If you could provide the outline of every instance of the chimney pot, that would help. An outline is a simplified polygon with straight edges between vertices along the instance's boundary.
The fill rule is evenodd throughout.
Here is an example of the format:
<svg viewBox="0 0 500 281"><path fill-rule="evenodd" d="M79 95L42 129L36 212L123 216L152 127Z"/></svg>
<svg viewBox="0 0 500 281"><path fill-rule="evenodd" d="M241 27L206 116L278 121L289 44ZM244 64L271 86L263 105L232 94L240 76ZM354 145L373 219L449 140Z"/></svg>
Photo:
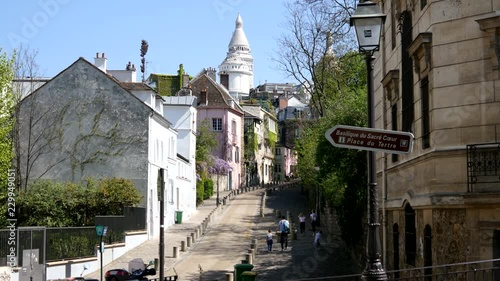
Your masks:
<svg viewBox="0 0 500 281"><path fill-rule="evenodd" d="M99 52L96 52L96 58L99 58Z"/></svg>
<svg viewBox="0 0 500 281"><path fill-rule="evenodd" d="M102 58L105 58L105 53L102 53Z"/></svg>

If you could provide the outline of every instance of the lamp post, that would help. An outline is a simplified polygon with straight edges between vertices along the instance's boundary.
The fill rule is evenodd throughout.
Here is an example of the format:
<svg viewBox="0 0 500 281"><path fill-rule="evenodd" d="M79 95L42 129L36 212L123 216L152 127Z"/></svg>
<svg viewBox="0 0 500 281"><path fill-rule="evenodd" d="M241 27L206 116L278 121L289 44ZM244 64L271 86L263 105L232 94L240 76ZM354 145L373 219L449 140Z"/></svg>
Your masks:
<svg viewBox="0 0 500 281"><path fill-rule="evenodd" d="M262 175L261 173L262 177L262 183L261 187L264 188L264 165L265 157L262 157Z"/></svg>
<svg viewBox="0 0 500 281"><path fill-rule="evenodd" d="M379 50L381 33L382 27L386 17L376 3L369 1L364 1L359 4L350 20L350 25L355 27L360 53L364 53L366 62L367 74L367 92L368 128L374 128L375 119L373 105L374 107L373 86L373 69L372 64L374 52ZM378 195L376 179L376 174L375 151L368 151L368 233L366 249L366 266L362 274L362 280L387 280L387 275L383 267L381 260L381 246L379 228L380 226L378 214Z"/></svg>

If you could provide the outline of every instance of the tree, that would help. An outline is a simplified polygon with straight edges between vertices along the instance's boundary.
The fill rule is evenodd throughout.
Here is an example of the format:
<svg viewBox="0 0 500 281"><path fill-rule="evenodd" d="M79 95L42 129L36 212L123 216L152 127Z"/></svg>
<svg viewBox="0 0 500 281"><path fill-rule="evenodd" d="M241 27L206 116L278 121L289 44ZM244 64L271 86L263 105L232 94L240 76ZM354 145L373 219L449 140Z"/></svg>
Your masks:
<svg viewBox="0 0 500 281"><path fill-rule="evenodd" d="M336 55L343 55L354 43L353 37L349 32L349 14L354 11L356 0L335 0L331 1L321 0L299 0L292 3L286 4L289 14L286 26L291 34L284 34L279 37L277 55L273 60L278 64L278 68L299 82L311 97L311 106L316 116L323 117L328 109L331 92L326 86L328 75L334 65Z"/></svg>
<svg viewBox="0 0 500 281"><path fill-rule="evenodd" d="M38 161L42 157L53 152L55 148L55 144L59 137L62 114L57 114L49 118L54 108L49 107L44 109L40 107L37 97L32 97L26 102L30 104L30 109L24 112L22 117L28 121L22 137L27 143L24 149L21 148L20 104L21 100L25 98L45 83L39 80L40 75L37 60L38 51L21 46L16 51L16 58L13 65L14 77L12 85L16 103L14 128L12 133L15 152L15 157L13 165L17 175L16 180L16 186L20 189L26 189L28 181L38 179L55 167L60 161L50 161L43 163L44 170L37 176L32 177L31 172L34 166ZM34 130L35 127L40 127L42 130ZM43 127L38 125L43 123Z"/></svg>
<svg viewBox="0 0 500 281"><path fill-rule="evenodd" d="M210 124L208 120L204 120L198 124L197 130L196 147L196 155L197 171L201 178L205 178L207 175L207 169L212 163L213 159L211 156L212 153L217 144L216 134L211 130Z"/></svg>
<svg viewBox="0 0 500 281"><path fill-rule="evenodd" d="M351 247L362 245L363 229L363 219L366 213L366 186L367 180L366 175L367 169L366 152L335 147L330 144L323 134L330 128L339 124L364 127L366 123L366 77L363 58L354 52L350 52L338 58L337 64L325 78L325 87L329 88L332 93L329 100L330 110L326 111L324 116L304 131L296 146L299 155L298 170L299 176L304 179L304 185L311 187L319 185L325 202L336 210L343 240ZM320 167L319 174L314 167Z"/></svg>
<svg viewBox="0 0 500 281"><path fill-rule="evenodd" d="M17 175L12 176L12 163L14 156L12 130L14 126L15 97L11 85L13 74L12 68L14 61L14 57L9 58L5 52L4 53L0 47L0 172L0 187L9 187L1 192L0 198L2 202L7 202L7 197L15 199L15 197L9 195L8 191L15 191L14 179ZM7 208L7 204L3 203L1 207L2 214L6 214ZM1 223L5 226L6 221L4 216L2 216ZM16 194L12 192L11 195Z"/></svg>
<svg viewBox="0 0 500 281"><path fill-rule="evenodd" d="M207 171L211 174L216 175L217 193L217 205L219 205L219 193L220 187L219 189L220 181L220 176L226 176L232 169L228 162L218 157L214 157L213 164Z"/></svg>
<svg viewBox="0 0 500 281"><path fill-rule="evenodd" d="M146 66L145 55L146 55L148 51L149 45L147 41L143 39L142 41L141 39L141 46L140 50L141 62L140 68L142 73L142 82L145 82L145 76Z"/></svg>

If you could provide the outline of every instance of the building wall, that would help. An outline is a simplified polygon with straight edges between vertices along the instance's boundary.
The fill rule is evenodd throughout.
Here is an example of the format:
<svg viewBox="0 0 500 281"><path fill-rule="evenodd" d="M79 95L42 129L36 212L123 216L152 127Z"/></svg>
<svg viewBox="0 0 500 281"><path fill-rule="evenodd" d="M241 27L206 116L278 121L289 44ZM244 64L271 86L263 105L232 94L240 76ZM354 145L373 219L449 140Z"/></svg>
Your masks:
<svg viewBox="0 0 500 281"><path fill-rule="evenodd" d="M404 249L405 205L409 204L416 210L416 232L417 247L416 266L424 266L423 255L424 227L428 224L432 231L432 265L492 258L492 231L500 229L494 205L500 203L498 189L486 193L469 193L467 187L467 163L466 144L499 143L499 97L498 54L494 54L491 40L495 34L481 28L480 20L488 17L496 18L493 25L500 26L498 16L493 13L500 9L499 1L429 1L421 8L422 1L381 1L383 12L388 15L384 28L381 50L377 55L374 67L376 128L393 129L393 122L398 122L397 130L402 130L402 96L406 94L402 89L401 34L398 30L398 17L406 12L412 16L412 66L414 101L414 120L411 129L416 138L413 152L407 155L399 155L396 161L391 154L377 153L378 182L382 184L380 190L387 223L383 235L385 258L389 270L394 268L393 227L396 222L400 228L399 250L400 268L410 267L405 263ZM426 149L423 145L423 103L421 87L424 77L428 77L429 100L430 146ZM394 104L398 108L397 119L393 121L391 109ZM426 42L424 33L431 33L431 40ZM388 77L391 70L399 75L395 78Z"/></svg>
<svg viewBox="0 0 500 281"><path fill-rule="evenodd" d="M119 177L133 180L145 199L148 174L147 170L148 122L151 111L143 103L85 60L80 59L49 82L22 101L20 110L21 154L21 177L26 178L26 167L31 164L30 181L39 178L66 181L82 181L87 177ZM37 121L30 124L30 118Z"/></svg>

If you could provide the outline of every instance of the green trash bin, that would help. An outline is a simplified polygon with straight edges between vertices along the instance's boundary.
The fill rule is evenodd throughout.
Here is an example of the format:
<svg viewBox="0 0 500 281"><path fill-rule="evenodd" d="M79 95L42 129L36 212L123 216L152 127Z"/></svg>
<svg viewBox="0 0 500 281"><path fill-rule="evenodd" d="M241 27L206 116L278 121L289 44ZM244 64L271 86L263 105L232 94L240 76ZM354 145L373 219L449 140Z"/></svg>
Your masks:
<svg viewBox="0 0 500 281"><path fill-rule="evenodd" d="M257 273L252 271L246 271L241 274L241 281L255 281L256 279Z"/></svg>
<svg viewBox="0 0 500 281"><path fill-rule="evenodd" d="M242 276L243 272L251 271L252 270L254 266L251 264L235 264L234 267L234 281L243 281Z"/></svg>
<svg viewBox="0 0 500 281"><path fill-rule="evenodd" d="M180 211L176 211L175 214L176 215L175 218L175 223L177 224L181 224L182 222L182 213L184 212Z"/></svg>

